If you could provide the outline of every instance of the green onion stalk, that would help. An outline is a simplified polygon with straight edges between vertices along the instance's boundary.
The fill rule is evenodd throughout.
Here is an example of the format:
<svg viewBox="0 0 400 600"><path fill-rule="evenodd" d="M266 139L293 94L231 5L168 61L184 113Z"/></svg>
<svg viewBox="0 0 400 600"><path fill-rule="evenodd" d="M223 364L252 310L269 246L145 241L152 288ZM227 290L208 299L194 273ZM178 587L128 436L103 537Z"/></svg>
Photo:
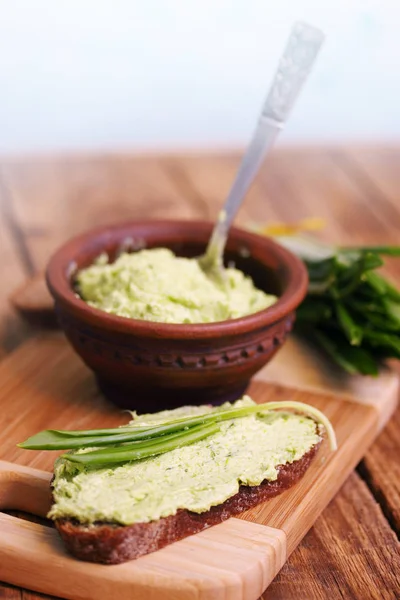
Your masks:
<svg viewBox="0 0 400 600"><path fill-rule="evenodd" d="M332 451L336 449L337 445L334 431L327 417L316 408L300 402L290 401L280 401L226 409L195 416L188 416L153 425L138 425L133 421L131 425L116 428L78 431L47 430L34 435L18 446L25 449L38 450L71 450L61 457L73 463L90 466L113 465L130 461L135 461L165 453L180 447L194 443L216 434L220 429L220 423L254 414L262 414L277 410L292 410L308 416L324 427Z"/></svg>

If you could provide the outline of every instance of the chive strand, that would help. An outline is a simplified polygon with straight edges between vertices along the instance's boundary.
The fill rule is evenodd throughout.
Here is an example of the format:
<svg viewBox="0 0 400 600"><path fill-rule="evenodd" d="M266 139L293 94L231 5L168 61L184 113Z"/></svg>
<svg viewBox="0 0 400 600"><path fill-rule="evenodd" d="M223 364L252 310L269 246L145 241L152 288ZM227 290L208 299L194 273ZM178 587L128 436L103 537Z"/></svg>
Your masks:
<svg viewBox="0 0 400 600"><path fill-rule="evenodd" d="M20 447L28 449L38 449L52 450L103 447L113 448L111 454L119 454L114 447L119 444L121 449L125 449L130 442L130 456L135 448L138 453L144 447L168 444L168 437L181 432L180 441L184 445L196 432L200 434L200 428L204 431L207 425L214 425L224 421L248 416L253 414L282 409L294 410L305 414L324 426L327 432L330 445L332 450L336 449L336 442L334 433L330 422L320 411L313 407L300 402L290 401L280 401L241 407L235 407L225 410L215 411L194 417L183 417L163 424L150 427L144 431L142 427L130 426L131 434L120 434L121 428L109 429L106 435L96 437L95 430L84 431L84 437L65 437L62 432L57 432L53 430L41 432L22 443ZM82 454L65 456L88 456L90 452ZM193 433L195 427L199 428ZM76 462L82 462L81 458Z"/></svg>
<svg viewBox="0 0 400 600"><path fill-rule="evenodd" d="M101 465L116 464L131 461L135 461L168 452L180 447L188 445L204 439L218 432L221 427L216 423L204 427L202 426L191 429L183 436L181 435L173 436L175 439L165 442L161 439L155 444L143 445L141 449L136 446L128 445L121 447L117 453L113 453L107 450L96 451L79 454L66 454L62 457L71 462L86 465Z"/></svg>

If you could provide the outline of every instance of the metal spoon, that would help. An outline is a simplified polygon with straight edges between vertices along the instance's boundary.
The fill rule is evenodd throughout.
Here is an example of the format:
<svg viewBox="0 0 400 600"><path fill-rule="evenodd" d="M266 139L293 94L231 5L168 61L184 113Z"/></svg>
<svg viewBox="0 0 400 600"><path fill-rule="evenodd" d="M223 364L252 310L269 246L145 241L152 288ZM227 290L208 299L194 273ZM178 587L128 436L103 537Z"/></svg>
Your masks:
<svg viewBox="0 0 400 600"><path fill-rule="evenodd" d="M266 154L270 150L285 122L302 86L310 72L325 36L319 29L298 21L293 27L264 105L253 137L243 158L234 182L224 206L220 213L210 238L205 254L198 259L201 267L207 274L224 281L223 254L230 226Z"/></svg>

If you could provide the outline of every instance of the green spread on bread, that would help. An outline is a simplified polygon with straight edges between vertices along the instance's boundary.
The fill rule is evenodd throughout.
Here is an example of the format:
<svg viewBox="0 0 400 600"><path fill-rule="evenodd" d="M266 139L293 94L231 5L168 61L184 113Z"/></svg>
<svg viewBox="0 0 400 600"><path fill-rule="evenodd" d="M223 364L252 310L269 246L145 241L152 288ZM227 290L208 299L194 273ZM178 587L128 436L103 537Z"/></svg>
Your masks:
<svg viewBox="0 0 400 600"><path fill-rule="evenodd" d="M326 417L315 408L298 402L277 402L258 405L246 396L233 404L228 403L216 408L205 406L174 410L148 415L137 416L126 426L114 429L79 432L42 432L20 445L26 448L74 448L85 440L84 446L62 456L56 461L53 488L54 503L49 516L54 519L72 518L82 523L113 522L124 525L152 521L175 514L181 509L202 513L234 496L239 490L240 485L257 486L264 482L277 480L279 465L287 465L299 460L321 441L321 431L325 430L332 449L337 447L332 427ZM192 430L206 430L212 426L217 429L196 441L191 440ZM131 451L133 457L138 448L147 449L145 458L126 460L125 453ZM129 440L117 445L117 436L128 436ZM90 446L90 439L104 445L108 442L108 447ZM123 460L113 463L122 454ZM159 451L160 443L165 448Z"/></svg>

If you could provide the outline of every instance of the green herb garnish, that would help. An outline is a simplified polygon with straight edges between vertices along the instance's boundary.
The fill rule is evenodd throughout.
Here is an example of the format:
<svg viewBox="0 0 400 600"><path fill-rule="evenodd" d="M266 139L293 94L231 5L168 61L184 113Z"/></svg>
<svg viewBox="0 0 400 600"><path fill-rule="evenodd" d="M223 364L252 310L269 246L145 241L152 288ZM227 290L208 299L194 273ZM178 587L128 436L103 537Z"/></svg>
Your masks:
<svg viewBox="0 0 400 600"><path fill-rule="evenodd" d="M196 416L183 417L155 425L139 425L134 422L130 426L108 429L73 431L47 430L35 435L18 445L20 448L38 450L85 449L85 452L71 452L62 456L69 461L86 465L99 465L123 463L161 454L206 438L218 432L220 422L281 409L294 410L312 418L325 428L331 449L335 450L337 446L334 431L327 417L316 408L300 402L290 401L283 401L225 409Z"/></svg>
<svg viewBox="0 0 400 600"><path fill-rule="evenodd" d="M400 358L400 292L375 270L383 265L382 255L400 256L400 246L384 246L352 248L335 248L325 245L305 236L279 236L277 240L299 256L305 263L309 276L309 286L307 295L297 312L296 331L317 343L338 365L351 374L377 375L381 362L388 358Z"/></svg>

